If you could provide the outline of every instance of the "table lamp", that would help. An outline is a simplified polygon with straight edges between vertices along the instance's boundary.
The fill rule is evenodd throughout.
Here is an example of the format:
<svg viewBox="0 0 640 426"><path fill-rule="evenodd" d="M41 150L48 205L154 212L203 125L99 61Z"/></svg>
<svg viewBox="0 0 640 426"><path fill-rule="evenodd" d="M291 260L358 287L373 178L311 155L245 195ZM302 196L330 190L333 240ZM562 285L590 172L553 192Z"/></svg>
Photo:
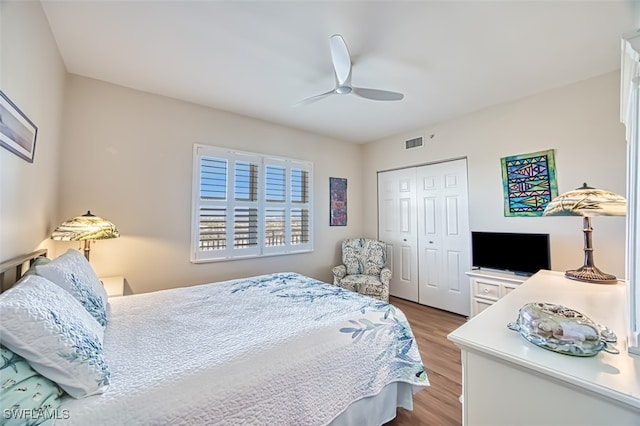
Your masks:
<svg viewBox="0 0 640 426"><path fill-rule="evenodd" d="M584 183L582 187L562 194L552 200L545 209L543 216L565 216L570 215L583 217L584 245L584 265L578 269L565 271L565 277L572 279L587 282L605 284L612 284L617 282L617 278L613 275L602 272L594 265L592 238L591 216L626 216L626 201L624 197L609 191L593 188Z"/></svg>
<svg viewBox="0 0 640 426"><path fill-rule="evenodd" d="M51 240L66 241L84 241L84 254L88 262L90 255L90 247L91 241L114 238L120 237L119 233L115 225L107 220L92 214L89 210L85 215L79 216L64 222L54 230L51 236Z"/></svg>

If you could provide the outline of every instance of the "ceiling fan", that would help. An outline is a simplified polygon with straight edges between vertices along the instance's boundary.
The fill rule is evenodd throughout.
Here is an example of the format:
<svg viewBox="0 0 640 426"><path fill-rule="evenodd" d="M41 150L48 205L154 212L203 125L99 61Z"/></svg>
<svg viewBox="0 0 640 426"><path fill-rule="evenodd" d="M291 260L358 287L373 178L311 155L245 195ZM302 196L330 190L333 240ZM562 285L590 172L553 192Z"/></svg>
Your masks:
<svg viewBox="0 0 640 426"><path fill-rule="evenodd" d="M352 66L349 51L343 38L340 34L331 35L330 42L330 47L336 83L336 87L330 91L304 99L295 105L300 105L313 103L331 95L341 95L354 94L360 97L372 100L381 101L398 101L403 99L404 95L400 93L376 89L356 87L351 84L352 70Z"/></svg>

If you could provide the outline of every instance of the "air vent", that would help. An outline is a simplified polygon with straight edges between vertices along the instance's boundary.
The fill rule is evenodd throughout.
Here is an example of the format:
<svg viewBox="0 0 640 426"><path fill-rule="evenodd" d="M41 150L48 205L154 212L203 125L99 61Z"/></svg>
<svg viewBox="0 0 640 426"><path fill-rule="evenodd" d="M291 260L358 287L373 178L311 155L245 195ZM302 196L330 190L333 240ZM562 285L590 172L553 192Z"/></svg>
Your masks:
<svg viewBox="0 0 640 426"><path fill-rule="evenodd" d="M421 136L419 137L413 138L405 141L405 149L407 150L412 149L419 148L423 147L423 137Z"/></svg>

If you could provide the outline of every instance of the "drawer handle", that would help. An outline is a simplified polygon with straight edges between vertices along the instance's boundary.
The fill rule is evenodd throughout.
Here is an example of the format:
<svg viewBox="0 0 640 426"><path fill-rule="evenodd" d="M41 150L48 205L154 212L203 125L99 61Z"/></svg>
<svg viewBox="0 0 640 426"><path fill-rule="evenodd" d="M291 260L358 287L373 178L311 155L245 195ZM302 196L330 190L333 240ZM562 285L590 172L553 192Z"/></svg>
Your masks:
<svg viewBox="0 0 640 426"><path fill-rule="evenodd" d="M488 294L489 293L489 289L486 288L481 291L485 294Z"/></svg>

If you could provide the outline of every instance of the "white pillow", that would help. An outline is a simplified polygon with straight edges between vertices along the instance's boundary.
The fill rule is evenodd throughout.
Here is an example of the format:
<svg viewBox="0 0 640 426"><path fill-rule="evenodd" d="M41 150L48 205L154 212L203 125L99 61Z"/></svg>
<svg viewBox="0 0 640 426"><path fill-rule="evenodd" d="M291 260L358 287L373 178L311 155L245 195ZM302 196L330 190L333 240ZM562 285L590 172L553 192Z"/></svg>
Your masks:
<svg viewBox="0 0 640 426"><path fill-rule="evenodd" d="M108 300L107 293L92 267L83 255L75 249L70 249L47 264L36 266L36 274L46 278L71 293L85 308L96 320L103 327L107 325L107 319L106 308Z"/></svg>
<svg viewBox="0 0 640 426"><path fill-rule="evenodd" d="M103 355L103 329L75 298L66 291L41 276L29 275L21 279L14 287L0 295L0 344L26 359L34 370L56 383L72 397L78 398L103 392L109 386L110 372Z"/></svg>

